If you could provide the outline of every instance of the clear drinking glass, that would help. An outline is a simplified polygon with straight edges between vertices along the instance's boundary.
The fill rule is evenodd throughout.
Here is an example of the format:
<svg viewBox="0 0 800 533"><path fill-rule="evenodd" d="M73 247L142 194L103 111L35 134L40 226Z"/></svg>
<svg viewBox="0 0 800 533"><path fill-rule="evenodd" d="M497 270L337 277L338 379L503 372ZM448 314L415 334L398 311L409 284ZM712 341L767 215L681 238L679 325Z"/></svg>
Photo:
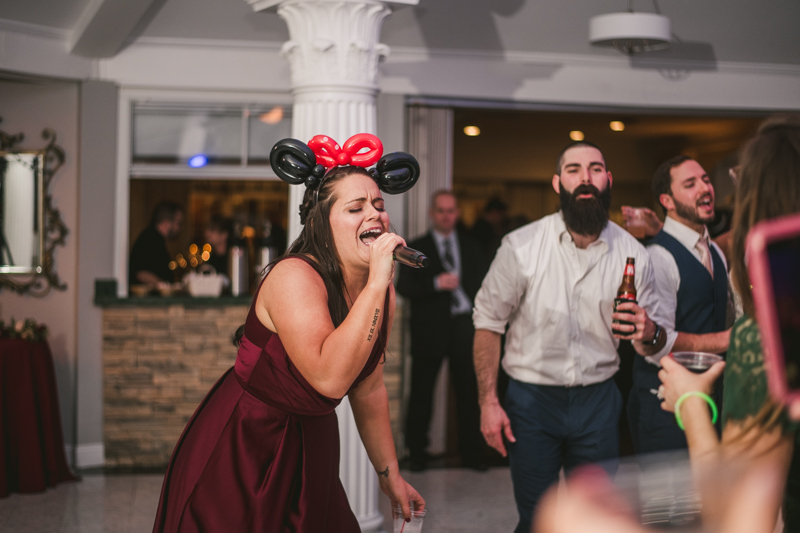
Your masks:
<svg viewBox="0 0 800 533"><path fill-rule="evenodd" d="M411 520L407 523L403 516L401 506L397 503L392 506L393 522L393 533L421 533L423 521L427 510L415 510L413 506L413 502L411 502Z"/></svg>
<svg viewBox="0 0 800 533"><path fill-rule="evenodd" d="M714 354L704 352L684 351L679 351L671 354L674 360L694 373L702 373L706 371L714 364L724 360L721 356Z"/></svg>

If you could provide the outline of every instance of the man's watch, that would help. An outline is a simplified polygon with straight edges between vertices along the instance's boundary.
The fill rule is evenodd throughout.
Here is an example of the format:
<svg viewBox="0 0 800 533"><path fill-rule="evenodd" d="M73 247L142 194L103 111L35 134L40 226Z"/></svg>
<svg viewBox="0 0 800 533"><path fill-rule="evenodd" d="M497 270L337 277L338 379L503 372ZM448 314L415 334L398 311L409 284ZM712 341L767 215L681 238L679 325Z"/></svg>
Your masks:
<svg viewBox="0 0 800 533"><path fill-rule="evenodd" d="M653 338L649 343L649 345L655 346L658 344L660 336L662 330L661 326L657 323L654 322L656 328L655 333Z"/></svg>

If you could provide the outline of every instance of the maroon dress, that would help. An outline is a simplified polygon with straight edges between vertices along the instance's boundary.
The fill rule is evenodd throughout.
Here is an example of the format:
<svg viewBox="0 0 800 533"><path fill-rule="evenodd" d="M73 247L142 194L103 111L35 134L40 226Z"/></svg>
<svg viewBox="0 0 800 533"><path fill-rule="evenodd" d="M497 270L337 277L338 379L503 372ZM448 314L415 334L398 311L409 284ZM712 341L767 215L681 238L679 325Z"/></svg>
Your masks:
<svg viewBox="0 0 800 533"><path fill-rule="evenodd" d="M173 452L164 481L153 532L256 532L355 533L361 531L339 478L340 447L337 416L334 410L341 400L322 396L304 379L287 354L277 334L270 331L257 319L254 302L248 314L236 362L213 387L189 421ZM351 388L370 375L379 363L384 352L388 314L385 307L381 333L362 371Z"/></svg>

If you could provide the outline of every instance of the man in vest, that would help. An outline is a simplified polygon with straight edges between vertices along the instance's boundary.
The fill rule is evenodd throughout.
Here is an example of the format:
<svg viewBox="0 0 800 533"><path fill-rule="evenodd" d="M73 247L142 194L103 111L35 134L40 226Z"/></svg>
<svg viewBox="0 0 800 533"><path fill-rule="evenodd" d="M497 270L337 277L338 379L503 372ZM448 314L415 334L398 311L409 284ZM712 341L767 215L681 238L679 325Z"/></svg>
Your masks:
<svg viewBox="0 0 800 533"><path fill-rule="evenodd" d="M652 180L652 191L667 215L662 230L647 243L653 267L657 293L669 351L700 351L720 354L727 350L730 333L726 328L728 289L727 265L721 249L710 240L706 224L714 220L714 189L707 174L699 163L682 154L665 161L656 171ZM687 444L683 431L677 426L674 415L661 409L661 401L654 392L661 386L657 374L661 366L655 357L635 357L633 369L633 386L628 405L628 414L634 446L638 454L686 448Z"/></svg>

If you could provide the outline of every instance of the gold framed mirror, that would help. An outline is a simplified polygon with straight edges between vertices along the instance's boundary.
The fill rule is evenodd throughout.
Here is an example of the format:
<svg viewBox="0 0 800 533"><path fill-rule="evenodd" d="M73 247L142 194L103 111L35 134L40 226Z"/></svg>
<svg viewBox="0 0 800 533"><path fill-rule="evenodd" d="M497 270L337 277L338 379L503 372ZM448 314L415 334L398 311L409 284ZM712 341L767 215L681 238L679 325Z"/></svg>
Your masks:
<svg viewBox="0 0 800 533"><path fill-rule="evenodd" d="M58 210L53 207L49 188L52 177L64 162L64 153L62 148L55 144L56 136L52 130L46 129L41 135L47 143L45 148L38 150L27 150L19 147L24 139L24 134L8 135L0 129L0 289L6 288L22 294L44 296L52 289L65 290L67 285L61 282L56 272L53 254L56 247L62 245L68 232Z"/></svg>

